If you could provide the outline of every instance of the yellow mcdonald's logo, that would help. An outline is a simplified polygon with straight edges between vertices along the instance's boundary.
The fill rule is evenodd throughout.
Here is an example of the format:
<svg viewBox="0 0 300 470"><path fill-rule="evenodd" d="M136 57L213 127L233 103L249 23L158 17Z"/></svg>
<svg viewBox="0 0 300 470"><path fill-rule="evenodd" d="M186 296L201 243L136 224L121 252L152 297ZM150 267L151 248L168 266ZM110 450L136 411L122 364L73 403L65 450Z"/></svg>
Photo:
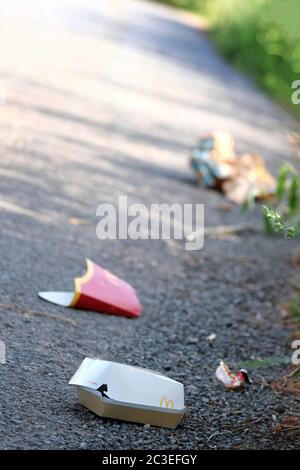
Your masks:
<svg viewBox="0 0 300 470"><path fill-rule="evenodd" d="M163 396L160 401L160 407L170 408L174 408L174 403L172 399L168 399L167 397Z"/></svg>

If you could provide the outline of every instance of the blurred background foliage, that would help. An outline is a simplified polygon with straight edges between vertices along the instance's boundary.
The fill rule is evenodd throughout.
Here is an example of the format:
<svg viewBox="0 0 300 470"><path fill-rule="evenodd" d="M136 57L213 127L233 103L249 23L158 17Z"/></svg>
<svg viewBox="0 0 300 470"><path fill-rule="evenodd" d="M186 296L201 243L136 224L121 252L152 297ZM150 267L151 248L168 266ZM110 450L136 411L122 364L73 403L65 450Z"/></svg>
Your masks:
<svg viewBox="0 0 300 470"><path fill-rule="evenodd" d="M290 163L285 163L280 169L278 174L276 192L273 199L272 207L268 206L263 206L263 216L265 228L267 234L277 234L285 236L287 238L300 238L300 192L300 178L295 168Z"/></svg>
<svg viewBox="0 0 300 470"><path fill-rule="evenodd" d="M300 78L300 0L160 0L164 3L199 13L207 17L212 37L227 59L234 63L237 67L254 77L257 83L268 91L286 107L299 118L300 114L300 106L292 103L292 82Z"/></svg>

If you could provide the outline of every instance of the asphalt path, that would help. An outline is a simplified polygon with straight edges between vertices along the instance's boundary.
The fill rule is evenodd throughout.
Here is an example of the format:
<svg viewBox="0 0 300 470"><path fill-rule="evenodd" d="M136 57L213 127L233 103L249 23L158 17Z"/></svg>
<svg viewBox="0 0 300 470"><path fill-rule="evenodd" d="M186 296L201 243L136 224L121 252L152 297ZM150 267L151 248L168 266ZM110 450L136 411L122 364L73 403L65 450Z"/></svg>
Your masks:
<svg viewBox="0 0 300 470"><path fill-rule="evenodd" d="M130 203L205 203L205 227L246 222L258 227L260 220L260 207L242 216L238 207L226 204L222 195L196 186L187 158L201 135L212 130L226 130L232 133L237 143L237 152L259 152L274 174L282 162L293 157L286 132L294 123L279 107L222 59L195 18L156 4L126 1L64 1L58 2L12 2L1 12L1 80L6 92L6 103L0 106L1 161L0 314L0 339L6 343L7 363L0 367L0 448L45 449L65 448L112 449L297 448L297 440L274 431L274 426L286 416L298 414L296 397L277 393L268 385L286 371L286 364L272 365L251 371L254 384L238 393L227 393L213 375L221 358L234 367L242 360L291 357L291 331L283 326L281 305L289 299L297 279L297 271L290 262L298 244L251 231L223 239L206 238L203 251L186 251L182 241L147 240L99 240L96 236L96 210L100 202L118 204L119 195L127 195ZM99 418L82 407L68 382L85 356L99 357L158 370L184 383L189 416L175 431ZM137 291L144 308L142 316L137 320L57 307L38 298L37 293L42 290L72 290L74 277L84 272L85 258L90 258L131 283ZM217 336L212 343L205 338L213 333Z"/></svg>

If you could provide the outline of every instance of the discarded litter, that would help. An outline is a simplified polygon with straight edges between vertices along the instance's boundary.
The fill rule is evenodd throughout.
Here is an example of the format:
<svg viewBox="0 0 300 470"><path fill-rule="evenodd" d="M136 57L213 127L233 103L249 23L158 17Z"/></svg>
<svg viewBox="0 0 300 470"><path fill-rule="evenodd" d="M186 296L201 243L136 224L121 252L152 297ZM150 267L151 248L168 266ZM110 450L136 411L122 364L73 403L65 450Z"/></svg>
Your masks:
<svg viewBox="0 0 300 470"><path fill-rule="evenodd" d="M239 389L243 387L245 383L252 383L249 378L248 373L245 369L240 369L235 375L222 360L221 361L216 371L216 377L227 389L234 390Z"/></svg>
<svg viewBox="0 0 300 470"><path fill-rule="evenodd" d="M227 198L232 201L238 204L243 204L252 194L254 198L262 200L267 199L275 193L276 185L276 181L268 171L263 160L259 155L251 154L246 154L239 157L236 162L236 175L232 178L225 181L222 188Z"/></svg>
<svg viewBox="0 0 300 470"><path fill-rule="evenodd" d="M206 337L206 339L208 342L212 342L216 339L217 335L214 333L211 334Z"/></svg>
<svg viewBox="0 0 300 470"><path fill-rule="evenodd" d="M74 282L75 286L74 292L39 292L39 297L58 305L62 306L107 313L117 315L122 315L130 317L138 317L142 309L137 296L132 286L96 264L89 260L86 260L87 266L87 272L81 277L76 278Z"/></svg>
<svg viewBox="0 0 300 470"><path fill-rule="evenodd" d="M206 187L217 189L222 191L228 199L238 204L242 204L251 196L258 199L265 199L274 194L276 186L276 181L266 168L263 160L259 155L251 154L247 154L237 157L234 148L234 142L232 136L226 132L217 132L205 137L200 142L199 147L193 151L191 159L191 165L195 171L198 182L202 181Z"/></svg>
<svg viewBox="0 0 300 470"><path fill-rule="evenodd" d="M216 188L220 186L221 181L229 178L234 175L236 158L234 150L234 143L230 134L225 132L217 132L209 136L202 138L199 145L199 148L193 151L191 161L192 166L196 172L198 182L202 181L206 187Z"/></svg>
<svg viewBox="0 0 300 470"><path fill-rule="evenodd" d="M76 386L79 402L98 416L175 429L186 413L186 409L184 405L184 388L182 384L167 377L157 372L128 365L97 359L85 358L77 371L68 384Z"/></svg>

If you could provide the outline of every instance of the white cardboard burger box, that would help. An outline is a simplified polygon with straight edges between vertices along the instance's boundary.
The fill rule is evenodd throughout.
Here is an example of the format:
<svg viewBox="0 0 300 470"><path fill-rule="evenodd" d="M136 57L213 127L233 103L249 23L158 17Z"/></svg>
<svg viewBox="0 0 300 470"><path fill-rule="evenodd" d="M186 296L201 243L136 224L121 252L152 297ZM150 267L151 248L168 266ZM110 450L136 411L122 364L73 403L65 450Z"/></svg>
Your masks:
<svg viewBox="0 0 300 470"><path fill-rule="evenodd" d="M76 386L79 400L81 404L99 416L175 429L186 413L186 408L184 404L184 389L182 384L157 372L128 365L97 359L85 358L77 371L68 384Z"/></svg>

